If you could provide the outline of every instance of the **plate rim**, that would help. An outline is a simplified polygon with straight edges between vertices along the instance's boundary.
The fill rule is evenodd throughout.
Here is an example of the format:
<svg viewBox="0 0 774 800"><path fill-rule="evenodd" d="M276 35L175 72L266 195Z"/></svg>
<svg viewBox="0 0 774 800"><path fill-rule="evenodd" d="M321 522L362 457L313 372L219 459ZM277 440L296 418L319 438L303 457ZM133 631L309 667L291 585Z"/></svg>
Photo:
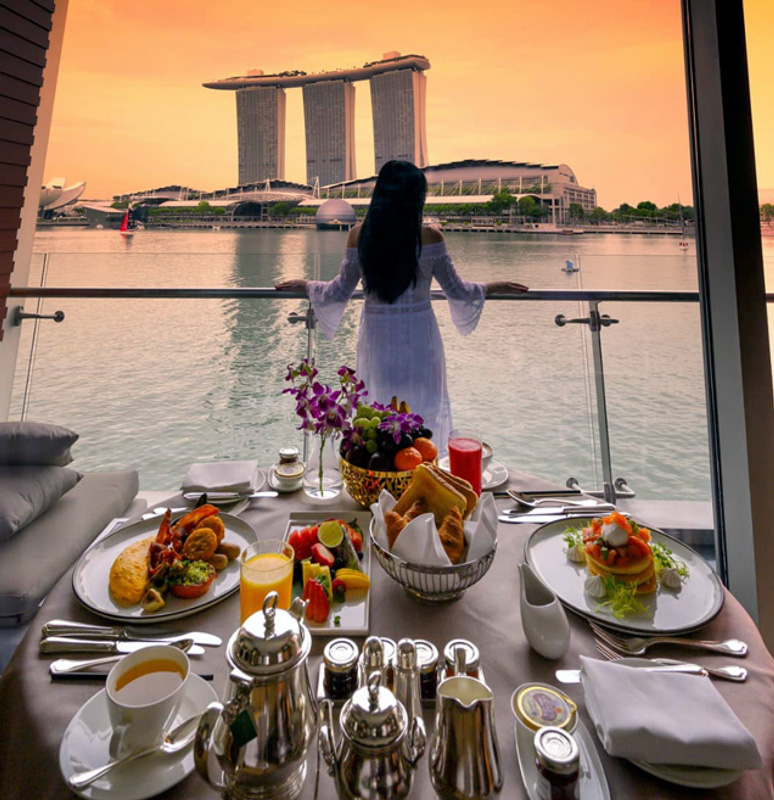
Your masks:
<svg viewBox="0 0 774 800"><path fill-rule="evenodd" d="M82 596L76 584L76 580L88 555L96 548L101 546L130 529L141 524L162 519L160 515L149 520L139 520L124 526L93 542L81 555L72 570L71 577L71 587L76 598L83 607L103 618L134 625L145 625L181 619L209 608L226 599L239 590L239 581L228 591L203 603L177 611L156 613L152 616L129 616L101 608ZM230 522L235 522L239 525L244 526L249 530L257 542L258 536L252 525L238 517L224 512L218 515L224 517Z"/></svg>
<svg viewBox="0 0 774 800"><path fill-rule="evenodd" d="M106 790L97 788L96 794L91 791L92 784L79 790L69 787L63 766L66 735L77 718L81 719L84 709L91 704L96 705L103 702L106 691L103 687L84 702L73 715L67 725L60 741L58 756L58 763L60 774L68 789L86 800L98 800L98 798L109 796L111 793ZM177 785L195 771L195 765L192 752L178 754L184 772L183 777L159 789L154 789L154 793L149 795L142 794L129 796L136 800L146 800ZM219 699L216 690L206 681L193 673L189 677L197 679L190 685L204 696L208 691L211 698L210 703ZM188 758L192 759L190 767L185 767L185 762Z"/></svg>
<svg viewBox="0 0 774 800"><path fill-rule="evenodd" d="M319 511L311 510L293 511L289 513L283 537L284 542L289 537L294 519L297 524L305 522L305 526L330 519L342 519L346 521L348 517L358 517L362 515L369 518L369 532L363 532L363 547L368 548L363 560L367 564L368 570L364 571L371 581L365 600L365 626L335 626L331 623L323 627L307 624L307 628L313 636L360 636L367 635L370 631L370 613L371 597L373 589L372 550L370 539L370 520L374 517L369 509L345 510L332 508L329 512L325 507L321 507ZM358 519L361 529L363 529L360 519Z"/></svg>
<svg viewBox="0 0 774 800"><path fill-rule="evenodd" d="M631 634L644 636L662 634L681 634L699 630L707 625L720 613L725 603L725 591L720 579L703 556L684 542L656 527L645 525L649 530L689 551L694 557L704 562L717 589L718 601L713 609L696 622L685 626L673 627L660 627L647 629L630 625L609 615L597 613L587 608L580 608L562 597L561 590L550 585L531 557L531 546L533 541L542 530L550 526L554 526L561 522L580 524L594 520L594 515L544 523L537 526L528 537L524 545L524 559L556 595L562 604L571 611L586 619L592 619L607 627Z"/></svg>
<svg viewBox="0 0 774 800"><path fill-rule="evenodd" d="M710 767L701 767L686 765L658 764L639 760L626 759L632 764L647 773L673 784L691 788L710 789L718 788L729 785L739 779L745 770L739 770ZM674 770L684 769L707 771L698 774L705 774L709 781L696 781L689 779L682 779L675 776ZM717 781L709 776L713 775L717 776Z"/></svg>

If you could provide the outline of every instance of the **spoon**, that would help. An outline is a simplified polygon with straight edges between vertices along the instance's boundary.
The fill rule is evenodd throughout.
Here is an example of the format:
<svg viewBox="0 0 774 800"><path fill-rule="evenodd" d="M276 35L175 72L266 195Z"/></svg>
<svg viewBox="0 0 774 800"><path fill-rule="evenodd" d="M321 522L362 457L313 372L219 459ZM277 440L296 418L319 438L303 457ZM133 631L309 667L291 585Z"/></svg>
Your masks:
<svg viewBox="0 0 774 800"><path fill-rule="evenodd" d="M84 660L58 659L50 664L50 673L56 675L63 674L117 661L123 658L123 654L119 654L100 658ZM178 648L184 652L188 652L193 644L193 639L184 639L169 643L170 646Z"/></svg>
<svg viewBox="0 0 774 800"><path fill-rule="evenodd" d="M109 772L115 767L123 765L155 752L161 752L167 754L174 754L184 749L193 742L201 715L196 715L181 723L166 735L161 743L145 749L120 759L113 761L102 767L75 774L68 779L68 785L75 790L84 788Z"/></svg>

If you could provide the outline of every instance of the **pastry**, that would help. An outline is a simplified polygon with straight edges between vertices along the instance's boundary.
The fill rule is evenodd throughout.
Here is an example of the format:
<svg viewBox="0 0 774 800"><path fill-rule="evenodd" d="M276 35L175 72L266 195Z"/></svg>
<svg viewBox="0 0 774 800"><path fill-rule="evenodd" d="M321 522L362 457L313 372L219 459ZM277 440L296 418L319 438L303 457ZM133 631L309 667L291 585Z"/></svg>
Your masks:
<svg viewBox="0 0 774 800"><path fill-rule="evenodd" d="M455 506L449 512L441 525L438 529L438 533L442 544L449 558L454 565L458 564L462 560L465 549L465 541L462 514L459 508Z"/></svg>
<svg viewBox="0 0 774 800"><path fill-rule="evenodd" d="M398 536L407 524L407 520L402 516L393 511L387 511L384 515L384 519L389 547L391 550Z"/></svg>

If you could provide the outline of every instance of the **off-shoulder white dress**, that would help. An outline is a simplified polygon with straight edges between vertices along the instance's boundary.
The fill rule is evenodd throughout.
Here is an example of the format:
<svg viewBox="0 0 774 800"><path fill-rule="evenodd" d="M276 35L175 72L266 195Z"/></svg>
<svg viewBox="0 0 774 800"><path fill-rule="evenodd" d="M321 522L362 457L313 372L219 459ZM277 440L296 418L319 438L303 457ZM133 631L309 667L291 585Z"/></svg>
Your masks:
<svg viewBox="0 0 774 800"><path fill-rule="evenodd" d="M365 382L369 402L388 403L395 394L424 418L440 450L444 451L453 424L447 385L444 349L437 321L431 306L430 294L432 278L437 280L448 299L452 320L460 334L467 335L475 329L482 311L487 284L463 281L456 272L444 242L422 245L416 286L410 286L392 305L366 294L360 321L356 365L357 375ZM307 291L321 330L330 339L336 332L347 304L362 277L357 248L347 248L338 275L330 281L308 281Z"/></svg>

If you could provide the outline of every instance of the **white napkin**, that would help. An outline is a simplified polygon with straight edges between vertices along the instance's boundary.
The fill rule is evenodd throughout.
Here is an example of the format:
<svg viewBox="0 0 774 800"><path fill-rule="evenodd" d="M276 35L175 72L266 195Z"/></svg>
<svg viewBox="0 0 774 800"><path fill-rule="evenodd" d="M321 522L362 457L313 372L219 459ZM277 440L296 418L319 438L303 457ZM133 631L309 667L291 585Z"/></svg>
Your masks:
<svg viewBox="0 0 774 800"><path fill-rule="evenodd" d="M195 463L188 469L181 486L182 491L213 491L234 492L244 494L254 491L257 484L258 468L258 461L222 461L207 463Z"/></svg>
<svg viewBox="0 0 774 800"><path fill-rule="evenodd" d="M754 739L712 684L709 678L675 673L660 673L581 656L581 673L587 708L603 745L609 755L659 764L674 764L732 769L757 769L763 764Z"/></svg>
<svg viewBox="0 0 774 800"><path fill-rule="evenodd" d="M395 540L390 552L409 562L426 566L452 566L451 562L442 545L433 516L430 512L419 516L409 522ZM497 510L492 493L485 493L471 516L464 524L464 532L468 547L466 562L475 560L489 552L493 547L497 537ZM393 509L397 501L386 489L381 491L378 502L373 504L371 508L374 519L374 533L378 543L385 549L390 550L384 520L385 512Z"/></svg>

